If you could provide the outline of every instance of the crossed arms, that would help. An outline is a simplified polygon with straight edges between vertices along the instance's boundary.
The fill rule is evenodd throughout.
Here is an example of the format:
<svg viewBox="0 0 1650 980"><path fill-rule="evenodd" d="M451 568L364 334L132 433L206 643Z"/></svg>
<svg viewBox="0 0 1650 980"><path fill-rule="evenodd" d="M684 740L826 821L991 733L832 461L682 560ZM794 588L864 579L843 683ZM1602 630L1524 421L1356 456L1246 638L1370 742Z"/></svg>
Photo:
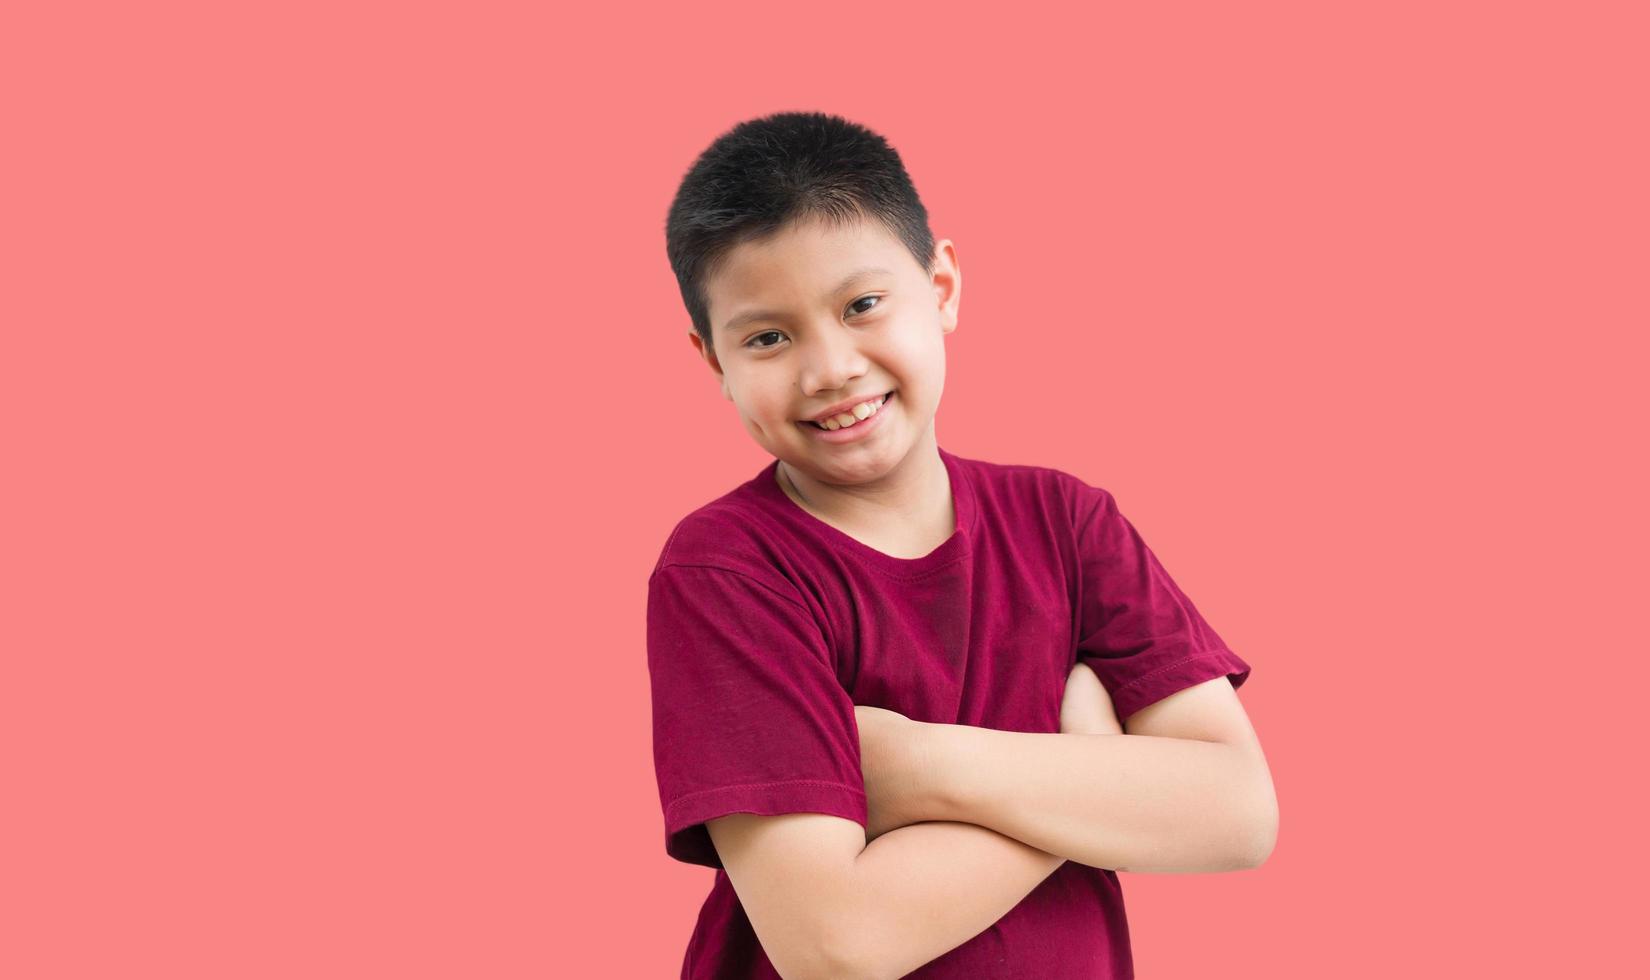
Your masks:
<svg viewBox="0 0 1650 980"><path fill-rule="evenodd" d="M1257 867L1270 853L1276 836L1277 807L1271 779L1257 736L1225 676L1186 689L1137 711L1119 725L1099 680L1081 665L1070 675L1059 734L1041 734L915 722L880 708L856 707L870 816L866 829L840 817L809 812L770 816L731 814L707 822L711 838L769 958L787 979L819 977L899 977L967 941L1001 918L1065 861L1134 872L1215 872Z"/></svg>

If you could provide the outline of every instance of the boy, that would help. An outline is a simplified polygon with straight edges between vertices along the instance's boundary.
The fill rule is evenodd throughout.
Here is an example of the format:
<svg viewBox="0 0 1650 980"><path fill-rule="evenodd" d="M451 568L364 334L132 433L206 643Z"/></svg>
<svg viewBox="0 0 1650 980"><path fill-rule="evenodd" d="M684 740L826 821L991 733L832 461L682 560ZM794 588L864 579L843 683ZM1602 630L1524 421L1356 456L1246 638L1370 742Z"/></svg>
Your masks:
<svg viewBox="0 0 1650 980"><path fill-rule="evenodd" d="M963 459L938 447L934 423L945 376L944 337L956 328L961 280L953 243L931 239L926 213L896 152L877 134L832 115L782 113L742 123L715 140L684 177L667 219L668 254L693 324L690 338L749 433L775 461L675 525L649 580L647 633L656 766L670 857L719 869L684 958L683 977L1130 978L1133 968L1117 870L1184 872L1256 867L1272 850L1277 806L1264 756L1234 690L1250 673L1181 592L1105 491L1055 469Z"/></svg>

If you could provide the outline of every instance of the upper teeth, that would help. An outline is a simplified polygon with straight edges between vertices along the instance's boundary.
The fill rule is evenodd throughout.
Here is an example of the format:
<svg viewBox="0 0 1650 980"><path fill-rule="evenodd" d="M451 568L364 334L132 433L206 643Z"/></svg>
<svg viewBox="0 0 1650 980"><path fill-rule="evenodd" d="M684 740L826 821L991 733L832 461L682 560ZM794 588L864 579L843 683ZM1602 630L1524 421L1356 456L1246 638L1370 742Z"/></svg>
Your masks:
<svg viewBox="0 0 1650 980"><path fill-rule="evenodd" d="M885 400L886 394L853 406L849 411L819 420L813 420L823 428L831 430L852 425L858 421L868 417L879 409Z"/></svg>

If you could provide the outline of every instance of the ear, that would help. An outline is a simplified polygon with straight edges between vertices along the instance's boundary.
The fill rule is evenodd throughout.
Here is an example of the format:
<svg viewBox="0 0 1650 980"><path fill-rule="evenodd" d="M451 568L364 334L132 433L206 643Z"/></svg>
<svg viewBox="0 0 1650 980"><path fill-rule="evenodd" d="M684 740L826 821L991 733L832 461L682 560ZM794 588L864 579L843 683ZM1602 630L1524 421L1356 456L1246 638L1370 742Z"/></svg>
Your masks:
<svg viewBox="0 0 1650 980"><path fill-rule="evenodd" d="M932 281L941 316L942 332L948 334L956 329L960 302L961 280L960 267L953 242L949 239L943 239L936 243Z"/></svg>
<svg viewBox="0 0 1650 980"><path fill-rule="evenodd" d="M724 398L731 400L731 394L728 389L725 375L712 347L706 345L696 330L690 327L688 333L690 341L695 350L708 364L719 381Z"/></svg>

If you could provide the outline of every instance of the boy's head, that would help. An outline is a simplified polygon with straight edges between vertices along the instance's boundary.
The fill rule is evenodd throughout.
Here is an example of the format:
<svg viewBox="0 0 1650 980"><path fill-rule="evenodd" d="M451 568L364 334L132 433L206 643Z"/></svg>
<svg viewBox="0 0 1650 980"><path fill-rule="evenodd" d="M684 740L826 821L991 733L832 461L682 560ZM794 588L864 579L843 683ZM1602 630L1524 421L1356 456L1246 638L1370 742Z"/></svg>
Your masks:
<svg viewBox="0 0 1650 980"><path fill-rule="evenodd" d="M738 124L704 150L682 181L667 219L667 250L692 322L689 339L720 380L725 397L734 402L748 431L767 451L816 480L837 485L874 482L923 441L932 442L932 422L944 383L944 335L955 329L961 277L951 241L933 242L924 208L897 153L877 133L832 115L796 112L772 115ZM808 423L844 402L878 398L891 390L897 393L875 415L832 432Z"/></svg>

